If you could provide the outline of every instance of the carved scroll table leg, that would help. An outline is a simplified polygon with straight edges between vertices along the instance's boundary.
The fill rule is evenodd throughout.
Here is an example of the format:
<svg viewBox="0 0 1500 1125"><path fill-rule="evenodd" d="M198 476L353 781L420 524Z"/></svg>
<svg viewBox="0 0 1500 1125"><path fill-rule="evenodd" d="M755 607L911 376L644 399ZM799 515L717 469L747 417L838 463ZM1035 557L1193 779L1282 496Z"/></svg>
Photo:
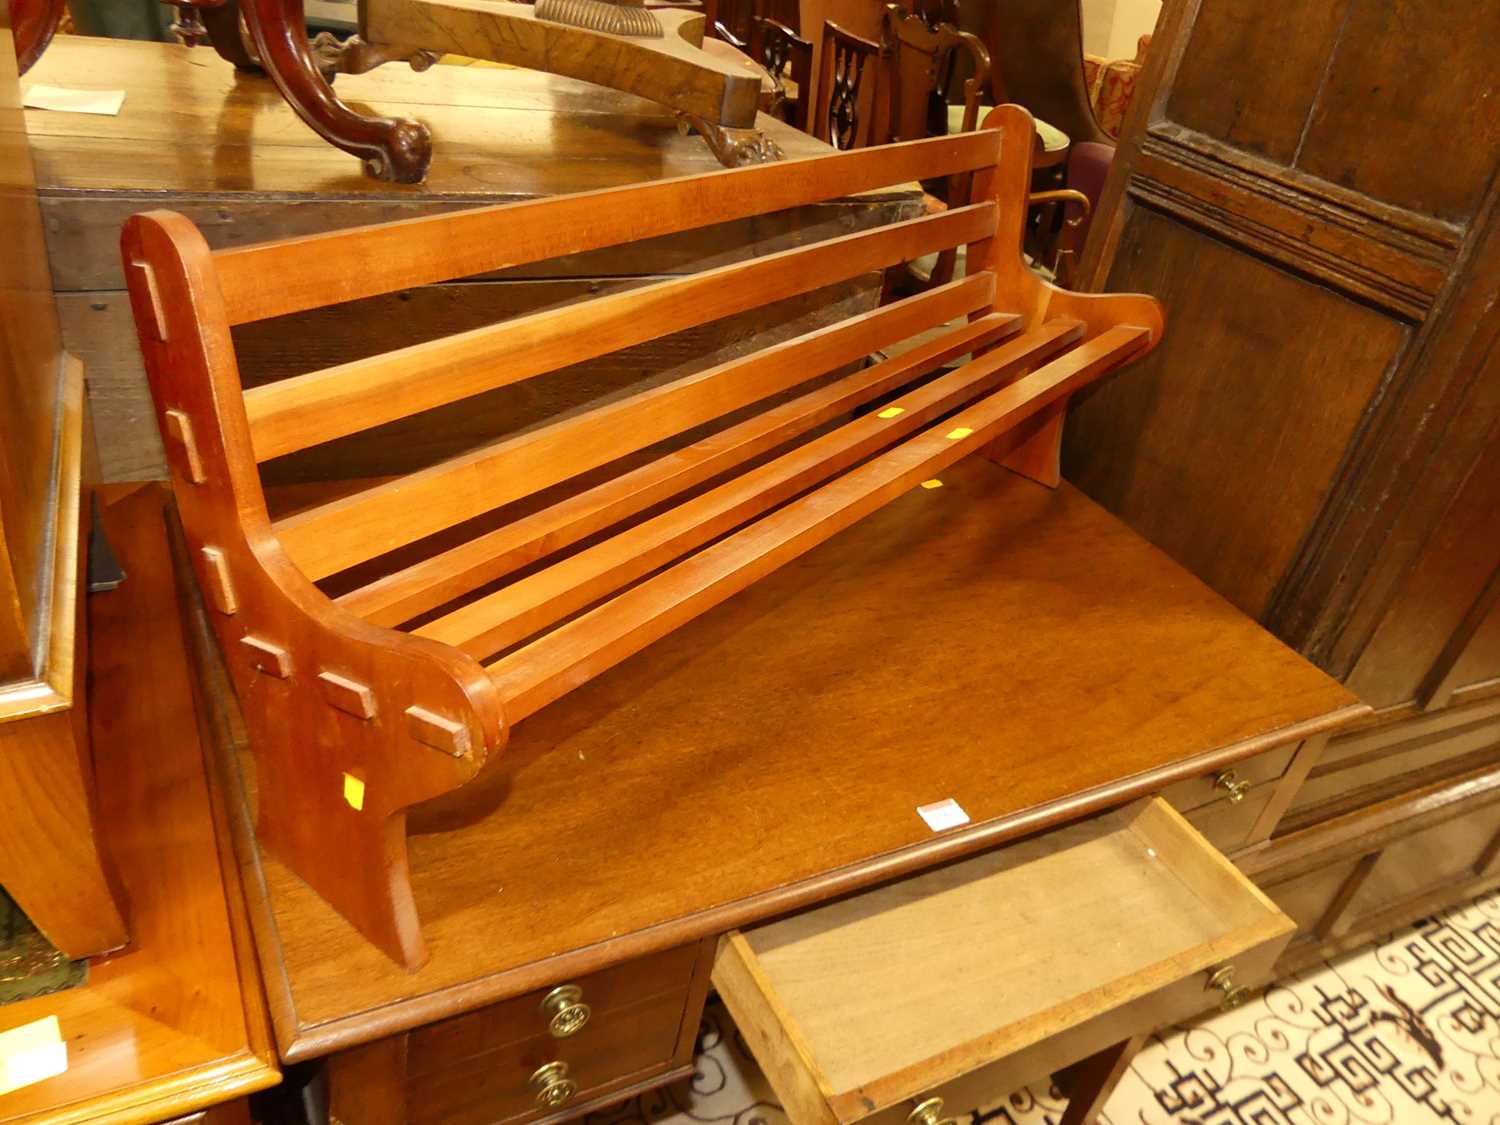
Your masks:
<svg viewBox="0 0 1500 1125"><path fill-rule="evenodd" d="M210 41L218 55L240 70L257 71L262 69L254 50L250 33L242 14L239 0L227 0L223 4L202 7L200 14Z"/></svg>
<svg viewBox="0 0 1500 1125"><path fill-rule="evenodd" d="M10 0L10 27L20 75L25 74L45 50L56 32L65 11L65 0Z"/></svg>
<svg viewBox="0 0 1500 1125"><path fill-rule="evenodd" d="M327 141L361 159L368 174L380 179L412 183L423 180L431 157L431 136L426 126L414 120L361 116L339 99L320 73L308 44L302 0L247 0L246 12L261 62L297 115Z"/></svg>

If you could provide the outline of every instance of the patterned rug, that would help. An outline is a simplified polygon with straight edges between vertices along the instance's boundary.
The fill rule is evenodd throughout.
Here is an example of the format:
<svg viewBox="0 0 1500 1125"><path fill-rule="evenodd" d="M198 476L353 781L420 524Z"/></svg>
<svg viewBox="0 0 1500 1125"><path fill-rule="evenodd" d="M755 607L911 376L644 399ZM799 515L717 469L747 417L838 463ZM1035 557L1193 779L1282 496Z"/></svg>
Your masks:
<svg viewBox="0 0 1500 1125"><path fill-rule="evenodd" d="M1500 1125L1500 891L1430 917L1351 954L1277 983L1243 1008L1156 1036L1138 1056L1100 1118L1107 1125L1423 1125L1442 1122ZM690 1083L658 1090L589 1118L590 1125L785 1125L786 1119L723 1006L711 999L700 1033L697 1072ZM971 1111L960 1125L1057 1125L1064 1102L1055 1088L1032 1088Z"/></svg>

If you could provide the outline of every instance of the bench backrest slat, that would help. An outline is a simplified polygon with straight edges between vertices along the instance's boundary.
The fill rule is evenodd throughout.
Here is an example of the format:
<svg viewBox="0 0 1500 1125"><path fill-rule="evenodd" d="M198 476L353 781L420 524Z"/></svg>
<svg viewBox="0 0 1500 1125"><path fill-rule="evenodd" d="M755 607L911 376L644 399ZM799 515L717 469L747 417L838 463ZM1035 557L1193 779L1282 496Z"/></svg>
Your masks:
<svg viewBox="0 0 1500 1125"><path fill-rule="evenodd" d="M251 389L244 396L256 458L263 461L749 309L957 245L990 237L996 226L997 207L990 201L844 236L451 335Z"/></svg>
<svg viewBox="0 0 1500 1125"><path fill-rule="evenodd" d="M804 382L914 334L989 306L995 293L991 275L983 274L868 312L607 405L495 443L279 521L274 527L284 549L309 578L322 578L566 480Z"/></svg>
<svg viewBox="0 0 1500 1125"><path fill-rule="evenodd" d="M847 196L922 179L969 172L997 162L1002 134L985 131L618 187L574 195L486 207L219 251L214 256L230 324L239 324L450 279L467 276Z"/></svg>

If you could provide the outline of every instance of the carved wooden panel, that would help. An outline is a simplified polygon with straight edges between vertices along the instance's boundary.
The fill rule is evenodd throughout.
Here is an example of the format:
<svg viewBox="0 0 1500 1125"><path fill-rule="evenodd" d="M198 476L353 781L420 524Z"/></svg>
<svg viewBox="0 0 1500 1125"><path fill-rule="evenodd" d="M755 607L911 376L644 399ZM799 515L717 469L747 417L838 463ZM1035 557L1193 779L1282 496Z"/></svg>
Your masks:
<svg viewBox="0 0 1500 1125"><path fill-rule="evenodd" d="M1206 0L1191 31L1186 54L1172 88L1167 117L1174 122L1287 165L1292 161L1308 114L1351 0L1288 0L1275 4L1250 5Z"/></svg>
<svg viewBox="0 0 1500 1125"><path fill-rule="evenodd" d="M1500 649L1487 647L1495 630L1493 603L1500 572L1495 555L1500 532L1500 435L1500 430L1475 464L1455 499L1400 587L1396 598L1374 634L1349 679L1350 685L1375 706L1391 706L1409 701L1446 703L1453 690L1468 684L1500 677ZM1500 365L1498 361L1488 381L1500 394Z"/></svg>
<svg viewBox="0 0 1500 1125"><path fill-rule="evenodd" d="M1345 297L1267 264L1164 216L1143 209L1126 230L1112 276L1127 287L1158 294L1171 310L1173 330L1154 354L1133 369L1131 381L1115 380L1099 385L1074 412L1065 439L1064 472L1249 614L1260 615L1324 500L1345 449L1408 331L1403 326ZM1297 440L1270 445L1265 440L1264 421L1285 416L1302 421Z"/></svg>
<svg viewBox="0 0 1500 1125"><path fill-rule="evenodd" d="M1086 286L1162 293L1174 332L1131 383L1104 385L1074 408L1065 468L1085 488L1294 646L1380 705L1430 709L1500 688L1500 640L1492 643L1500 554L1494 528L1496 455L1484 452L1500 430L1500 158L1500 76L1493 64L1500 5L1453 0L1167 0L1079 270Z"/></svg>
<svg viewBox="0 0 1500 1125"><path fill-rule="evenodd" d="M1494 66L1500 34L1500 4L1471 0L1354 0L1348 12L1297 157L1298 166L1312 174L1413 211L1456 223L1474 215L1494 170L1496 146L1500 143L1500 77Z"/></svg>

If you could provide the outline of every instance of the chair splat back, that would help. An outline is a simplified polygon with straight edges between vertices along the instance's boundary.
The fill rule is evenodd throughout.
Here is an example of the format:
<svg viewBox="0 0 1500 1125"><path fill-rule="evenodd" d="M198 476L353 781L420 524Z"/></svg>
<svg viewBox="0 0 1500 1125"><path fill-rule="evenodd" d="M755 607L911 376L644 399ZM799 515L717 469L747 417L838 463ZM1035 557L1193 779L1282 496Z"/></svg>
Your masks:
<svg viewBox="0 0 1500 1125"><path fill-rule="evenodd" d="M981 446L1006 452L1017 470L1053 484L1063 409L1072 392L1153 346L1161 334L1161 311L1150 297L1070 294L1036 279L1020 261L1033 128L1024 110L1002 106L980 132L213 251L189 220L168 211L132 216L121 241L131 300L191 560L242 709L257 765L260 840L396 962L415 969L426 955L406 867L407 810L466 784L503 749L511 726ZM965 177L970 192L948 210L769 254L243 389L230 328L237 324L869 191L934 175ZM278 519L269 513L260 463L709 321L965 244L968 276L523 432ZM510 503L545 493L524 515L465 538L453 531ZM331 597L317 583L348 571L360 577ZM920 335L914 347L862 367L865 357Z"/></svg>

